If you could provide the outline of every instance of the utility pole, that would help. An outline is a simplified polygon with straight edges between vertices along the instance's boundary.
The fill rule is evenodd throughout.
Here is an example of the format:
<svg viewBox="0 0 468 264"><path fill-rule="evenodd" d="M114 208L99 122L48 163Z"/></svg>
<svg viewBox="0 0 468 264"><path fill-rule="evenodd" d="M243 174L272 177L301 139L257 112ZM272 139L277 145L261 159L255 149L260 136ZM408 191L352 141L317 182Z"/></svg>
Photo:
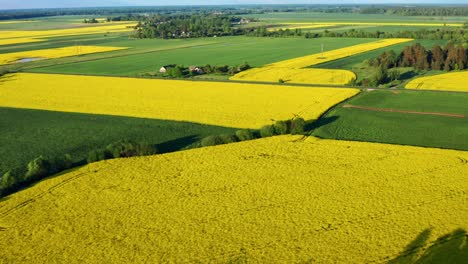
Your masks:
<svg viewBox="0 0 468 264"><path fill-rule="evenodd" d="M323 59L324 58L323 53L324 55L324 45L322 42L321 47L321 58Z"/></svg>

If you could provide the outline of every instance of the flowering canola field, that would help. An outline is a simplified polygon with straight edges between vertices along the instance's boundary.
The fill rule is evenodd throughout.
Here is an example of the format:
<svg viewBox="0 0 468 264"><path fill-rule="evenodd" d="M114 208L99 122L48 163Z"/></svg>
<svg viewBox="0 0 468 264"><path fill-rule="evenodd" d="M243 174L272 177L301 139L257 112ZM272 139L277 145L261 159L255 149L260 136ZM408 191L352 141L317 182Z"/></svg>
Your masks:
<svg viewBox="0 0 468 264"><path fill-rule="evenodd" d="M409 82L405 87L409 89L419 89L440 90L459 91L463 91L468 92L468 82L465 80L468 80L468 71L463 71L459 72L454 72L435 75L417 78Z"/></svg>
<svg viewBox="0 0 468 264"><path fill-rule="evenodd" d="M103 263L185 262L194 263L294 263L303 262L326 263L386 263L402 255L401 263L415 263L418 259L423 263L462 263L468 251L466 232L459 230L457 235L436 241L440 237L458 229L468 230L468 212L466 205L468 198L468 152L371 143L324 140L294 136L280 136L270 138L147 157L113 160L88 165L57 177L50 178L11 196L0 204L0 259L6 263L80 263L84 262Z"/></svg>
<svg viewBox="0 0 468 264"><path fill-rule="evenodd" d="M95 46L69 46L71 47L54 48L50 49L36 50L0 54L0 65L5 64L9 64L17 62L17 61L25 58L44 59L49 59L66 57L82 55L96 53L106 52L127 49L126 47L117 47Z"/></svg>
<svg viewBox="0 0 468 264"><path fill-rule="evenodd" d="M67 112L73 112L163 119L168 120L185 121L222 126L245 128L258 128L275 120L284 120L292 118L296 113L306 119L315 119L334 105L358 93L357 89L316 88L310 87L291 87L287 86L233 83L205 82L108 77L21 73L7 76L6 80L0 84L0 106L7 107L37 109Z"/></svg>
<svg viewBox="0 0 468 264"><path fill-rule="evenodd" d="M237 74L229 79L234 80L263 81L270 82L277 82L281 79L286 82L295 83L321 84L338 85L344 85L356 78L354 72L343 70L305 69L306 67L330 61L381 48L388 46L410 41L413 39L387 39L361 44L338 49L325 52L291 59L269 64L259 68L255 68Z"/></svg>
<svg viewBox="0 0 468 264"><path fill-rule="evenodd" d="M288 23L281 23L282 27L274 28L269 28L269 31L273 31L281 29L283 30L288 29L292 30L293 29L310 29L327 27L340 26L399 26L415 26L428 27L432 26L437 27L437 26L458 27L462 27L464 23L411 23L403 22L405 23L393 22L339 22L325 23L321 22L309 23L292 22Z"/></svg>
<svg viewBox="0 0 468 264"><path fill-rule="evenodd" d="M44 41L47 38L67 36L77 35L96 34L102 34L116 32L125 32L132 31L136 23L127 23L123 24L100 26L81 27L62 29L47 30L43 30L15 31L0 31L0 45L16 44L23 43L27 43L29 38L30 42Z"/></svg>

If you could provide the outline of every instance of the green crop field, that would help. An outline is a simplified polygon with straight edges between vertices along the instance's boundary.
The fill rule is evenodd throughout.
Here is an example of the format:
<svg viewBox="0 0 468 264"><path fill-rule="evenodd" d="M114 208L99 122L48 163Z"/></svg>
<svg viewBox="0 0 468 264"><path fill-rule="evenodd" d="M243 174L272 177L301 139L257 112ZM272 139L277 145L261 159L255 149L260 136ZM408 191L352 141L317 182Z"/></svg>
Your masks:
<svg viewBox="0 0 468 264"><path fill-rule="evenodd" d="M413 40L413 41L400 44L393 45L389 47L382 48L358 54L348 57L319 64L311 66L313 67L311 68L339 69L356 70L356 67L364 61L368 59L372 59L377 57L386 51L394 50L397 54L402 51L405 47L410 46L416 43L419 43L423 46L429 49L436 44L443 45L447 42L444 40Z"/></svg>
<svg viewBox="0 0 468 264"><path fill-rule="evenodd" d="M272 12L274 13L252 14L248 16L259 19L264 22L271 23L304 22L396 22L417 23L434 23L465 22L467 17L448 16L450 17L416 16L406 16L392 15L370 14L346 13L329 13L307 12Z"/></svg>
<svg viewBox="0 0 468 264"><path fill-rule="evenodd" d="M333 108L316 123L313 135L324 138L389 143L396 144L468 150L468 110L466 106L468 99L468 93L463 93L420 91L408 91L396 90L390 91L376 90L365 92ZM343 107L347 105L385 109L391 109L402 111L433 112L445 114L453 114L464 115L465 117L459 117L393 112L385 112L373 110Z"/></svg>
<svg viewBox="0 0 468 264"><path fill-rule="evenodd" d="M414 44L419 43L427 49L433 48L432 47L437 44L440 45L445 45L447 41L445 40L415 40L410 42L394 45L387 47L355 55L341 59L331 61L320 64L314 65L311 68L335 69L344 69L353 71L356 75L358 81L371 76L374 72L375 68L369 67L363 61L376 58L386 51L393 50L398 54L406 47ZM400 68L401 76L401 80L409 81L410 79L420 77L421 73L417 73L411 69L406 69ZM423 73L426 74L432 74L432 71Z"/></svg>
<svg viewBox="0 0 468 264"><path fill-rule="evenodd" d="M57 157L68 153L77 161L84 159L89 151L104 147L109 144L119 140L126 139L156 144L160 152L169 152L183 148L205 136L214 134L231 133L236 129L184 122L113 116L58 112L37 110L6 108L0 107L0 146L0 174L9 169L25 166L31 160L41 155L52 157Z"/></svg>
<svg viewBox="0 0 468 264"><path fill-rule="evenodd" d="M65 64L31 70L35 72L50 73L68 73L118 75L130 76L150 71L154 71L167 64L197 65L236 65L247 62L252 66L258 66L282 60L316 53L320 51L321 44L325 45L330 49L334 49L373 41L376 39L363 39L355 38L343 39L327 38L315 39L293 38L268 38L246 37L224 37L207 39L204 40L212 44L194 46L188 48L156 51L148 53L96 60L86 62ZM111 45L123 46L128 45L139 46L141 42L148 42L152 40L127 40L107 43ZM191 44L192 40L180 41L164 41L165 44L172 44L172 46L182 43Z"/></svg>

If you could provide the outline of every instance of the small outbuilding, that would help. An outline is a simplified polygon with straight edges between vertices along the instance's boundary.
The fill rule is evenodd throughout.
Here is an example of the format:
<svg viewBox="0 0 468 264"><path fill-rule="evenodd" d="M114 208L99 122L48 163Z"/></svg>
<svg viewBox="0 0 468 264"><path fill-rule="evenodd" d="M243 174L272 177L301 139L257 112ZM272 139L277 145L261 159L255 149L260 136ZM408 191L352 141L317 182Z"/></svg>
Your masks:
<svg viewBox="0 0 468 264"><path fill-rule="evenodd" d="M193 73L202 74L204 73L203 69L199 67L195 66L189 66L188 70Z"/></svg>

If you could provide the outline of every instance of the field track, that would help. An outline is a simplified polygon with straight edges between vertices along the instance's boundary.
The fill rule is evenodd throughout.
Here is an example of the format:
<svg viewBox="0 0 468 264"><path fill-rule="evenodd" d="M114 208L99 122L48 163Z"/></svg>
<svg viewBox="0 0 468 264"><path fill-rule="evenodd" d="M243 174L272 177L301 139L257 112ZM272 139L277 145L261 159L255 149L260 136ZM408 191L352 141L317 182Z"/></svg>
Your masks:
<svg viewBox="0 0 468 264"><path fill-rule="evenodd" d="M341 107L346 108L350 108L366 110L384 112L402 113L411 114L428 115L439 116L443 116L461 118L468 118L468 116L461 114L446 113L436 112L431 112L413 111L394 109L384 108L380 108L368 107L352 105L348 104L345 104Z"/></svg>

